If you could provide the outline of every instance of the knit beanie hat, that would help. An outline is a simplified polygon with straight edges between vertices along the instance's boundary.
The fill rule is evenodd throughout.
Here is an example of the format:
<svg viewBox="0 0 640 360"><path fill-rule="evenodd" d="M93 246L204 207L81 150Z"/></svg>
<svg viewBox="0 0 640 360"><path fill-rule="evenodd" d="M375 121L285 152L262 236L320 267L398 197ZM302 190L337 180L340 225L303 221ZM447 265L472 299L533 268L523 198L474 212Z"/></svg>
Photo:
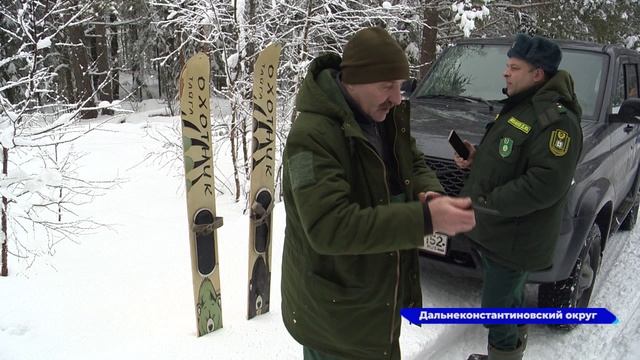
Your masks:
<svg viewBox="0 0 640 360"><path fill-rule="evenodd" d="M538 36L529 36L525 34L519 33L516 37L514 44L507 54L508 57L515 57L526 61L537 68L541 68L549 75L553 76L557 71L562 58L561 50L557 44L546 38Z"/></svg>
<svg viewBox="0 0 640 360"><path fill-rule="evenodd" d="M403 50L395 40L391 37L387 31L379 27L369 27L358 31L349 41L344 48L343 57L341 64L342 77L342 81L348 84L363 84L376 82L409 79L409 65Z"/></svg>

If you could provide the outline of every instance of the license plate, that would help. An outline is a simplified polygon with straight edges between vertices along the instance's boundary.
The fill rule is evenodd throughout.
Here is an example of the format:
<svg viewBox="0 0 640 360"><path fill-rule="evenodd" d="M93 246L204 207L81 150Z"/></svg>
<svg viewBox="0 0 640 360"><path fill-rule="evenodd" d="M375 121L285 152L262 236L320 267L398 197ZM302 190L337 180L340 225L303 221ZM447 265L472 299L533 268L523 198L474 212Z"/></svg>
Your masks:
<svg viewBox="0 0 640 360"><path fill-rule="evenodd" d="M446 254L448 242L448 236L444 234L434 233L424 237L425 243L423 249L431 253L443 256L447 255Z"/></svg>

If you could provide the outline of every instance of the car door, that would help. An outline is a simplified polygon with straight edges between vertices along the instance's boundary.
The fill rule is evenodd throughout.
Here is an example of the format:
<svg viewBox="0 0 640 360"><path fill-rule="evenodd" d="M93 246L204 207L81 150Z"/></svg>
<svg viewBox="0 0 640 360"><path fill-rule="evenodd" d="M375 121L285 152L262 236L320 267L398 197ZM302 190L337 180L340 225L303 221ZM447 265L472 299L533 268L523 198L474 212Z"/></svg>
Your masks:
<svg viewBox="0 0 640 360"><path fill-rule="evenodd" d="M640 145L636 143L640 132L640 125L636 124L615 123L608 125L612 127L611 146L613 158L615 165L613 183L616 195L616 207L618 206L630 190L634 180L638 163L640 159ZM612 113L617 113L623 101L630 97L638 97L638 61L629 57L621 57L619 65L617 69L616 83L614 89L612 100Z"/></svg>

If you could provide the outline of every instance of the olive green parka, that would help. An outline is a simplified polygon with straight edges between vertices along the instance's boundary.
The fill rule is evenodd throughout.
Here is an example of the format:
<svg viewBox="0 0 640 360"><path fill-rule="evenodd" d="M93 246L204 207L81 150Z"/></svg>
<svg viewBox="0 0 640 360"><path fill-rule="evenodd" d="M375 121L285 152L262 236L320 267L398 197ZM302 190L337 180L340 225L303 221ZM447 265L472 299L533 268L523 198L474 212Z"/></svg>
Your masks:
<svg viewBox="0 0 640 360"><path fill-rule="evenodd" d="M368 142L336 82L336 77L341 60L338 55L322 55L313 61L296 100L298 115L289 133L284 155L283 187L286 216L285 242L283 251L281 292L283 321L290 334L300 343L323 353L347 359L389 359L399 336L401 307L421 306L421 295L417 247L423 245L425 214L416 194L425 191L443 191L434 173L427 167L410 134L408 105L404 103L392 109L384 123L389 139L393 139L393 151L397 164L397 176L402 180L405 202L393 202L387 181L387 171L382 158Z"/></svg>
<svg viewBox="0 0 640 360"><path fill-rule="evenodd" d="M470 175L461 194L470 196L475 203L489 209L497 211L499 215L476 211L476 227L467 235L482 248L483 254L504 265L513 269L529 271L540 270L551 266L553 251L559 234L562 212L582 147L582 133L580 125L581 110L574 93L573 80L567 72L561 70L540 87L532 89L507 100L505 107L487 131L476 152Z"/></svg>

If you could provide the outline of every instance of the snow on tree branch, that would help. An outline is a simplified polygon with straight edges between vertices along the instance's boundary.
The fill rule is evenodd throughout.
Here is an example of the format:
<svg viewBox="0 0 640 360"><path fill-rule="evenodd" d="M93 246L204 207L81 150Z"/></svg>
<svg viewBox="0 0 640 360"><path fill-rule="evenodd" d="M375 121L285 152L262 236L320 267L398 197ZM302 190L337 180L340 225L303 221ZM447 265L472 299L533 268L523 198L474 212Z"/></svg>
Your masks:
<svg viewBox="0 0 640 360"><path fill-rule="evenodd" d="M465 37L469 37L472 30L475 30L475 20L482 20L490 15L490 12L486 5L492 0L483 0L484 4L475 4L470 0L454 2L451 7L451 10L456 13L454 21L459 23L458 26L463 32Z"/></svg>
<svg viewBox="0 0 640 360"><path fill-rule="evenodd" d="M6 276L6 257L7 241L12 241L11 253L20 258L28 258L52 251L52 245L62 240L79 236L98 224L79 213L79 206L112 186L115 182L103 182L77 178L75 164L80 155L75 153L71 142L91 130L92 126L80 130L77 126L82 114L95 109L94 98L111 80L107 73L100 82L87 81L89 90L84 97L67 91L73 84L65 82L65 71L69 75L67 79L87 79L91 73L88 64L72 75L69 70L69 53L77 50L84 55L82 24L93 16L89 12L97 2L88 0L77 6L66 0L51 0L46 2L34 1L0 2L0 118L0 149L2 147L0 181L1 213L8 218L0 230L3 239L2 272ZM74 32L81 37L76 41L70 39Z"/></svg>

